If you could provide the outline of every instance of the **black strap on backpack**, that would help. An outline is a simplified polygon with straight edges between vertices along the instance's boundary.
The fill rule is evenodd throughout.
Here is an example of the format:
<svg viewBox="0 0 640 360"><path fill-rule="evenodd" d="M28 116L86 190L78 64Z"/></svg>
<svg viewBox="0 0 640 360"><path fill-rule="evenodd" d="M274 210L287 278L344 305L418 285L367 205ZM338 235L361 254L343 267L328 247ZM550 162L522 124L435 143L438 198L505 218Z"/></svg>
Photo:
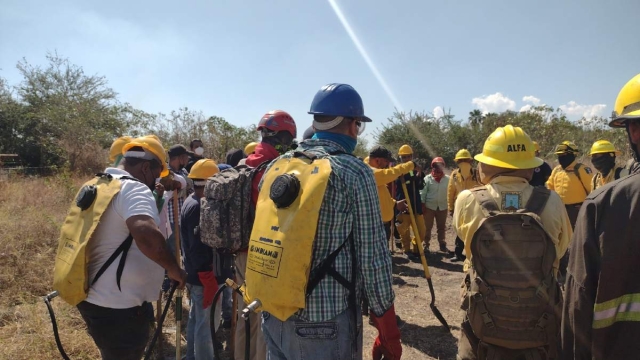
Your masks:
<svg viewBox="0 0 640 360"><path fill-rule="evenodd" d="M581 163L577 163L574 167L573 169L573 173L576 175L584 190L587 195L589 195L589 192L583 182L580 176L579 171L579 170L582 165Z"/></svg>
<svg viewBox="0 0 640 360"><path fill-rule="evenodd" d="M99 278L106 270L115 260L122 253L118 266L116 274L116 282L120 291L121 291L121 286L120 284L126 258L133 241L133 236L130 234L114 252L107 260L98 271L91 284L93 286Z"/></svg>
<svg viewBox="0 0 640 360"><path fill-rule="evenodd" d="M526 212L530 212L540 216L545 207L550 195L551 191L548 189L541 187L534 187L531 195L524 208Z"/></svg>
<svg viewBox="0 0 640 360"><path fill-rule="evenodd" d="M122 254L118 266L116 273L116 282L119 290L121 291L121 279L127 255L130 248L133 242L133 237L130 233L129 235L114 252L101 267L98 271L90 285L93 286L110 265L111 265L120 254ZM106 173L99 173L95 176L101 177L105 177L109 180L113 179L113 175ZM123 176L118 179L132 180L137 182L141 182L137 179L129 176Z"/></svg>
<svg viewBox="0 0 640 360"><path fill-rule="evenodd" d="M326 258L319 263L315 268L311 270L307 285L306 294L307 299L320 282L325 276L329 275L333 278L340 284L347 289L349 293L348 298L349 308L352 308L352 316L356 330L354 333L356 339L358 335L357 324L357 316L356 312L357 304L356 294L357 274L357 263L355 246L352 234L351 232L346 240ZM348 242L351 256L351 275L352 281L349 281L333 268L337 256L343 249ZM356 340L351 343L355 344Z"/></svg>

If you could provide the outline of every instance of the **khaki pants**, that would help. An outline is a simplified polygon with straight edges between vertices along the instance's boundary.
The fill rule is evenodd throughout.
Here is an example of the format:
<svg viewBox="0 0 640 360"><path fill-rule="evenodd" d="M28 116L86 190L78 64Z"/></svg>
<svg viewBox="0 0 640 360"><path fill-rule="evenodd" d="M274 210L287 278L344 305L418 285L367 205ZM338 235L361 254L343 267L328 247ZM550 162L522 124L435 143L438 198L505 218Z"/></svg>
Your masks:
<svg viewBox="0 0 640 360"><path fill-rule="evenodd" d="M409 214L401 214L396 218L401 222L398 226L398 231L401 237L404 252L407 253L412 252L417 254L419 251L417 247L418 242L417 242L416 238L423 239L426 232L425 226L424 219L422 215L414 215L415 219L418 229L419 234L414 234L414 237L411 237L410 233L411 225L411 219Z"/></svg>
<svg viewBox="0 0 640 360"><path fill-rule="evenodd" d="M266 346L263 334L261 328L261 315L253 312L250 315L250 359L255 360L262 360L266 359ZM236 300L238 305L237 312L237 321L235 333L235 337L234 360L245 360L245 346L246 340L245 331L245 321L241 315L243 310L247 305L241 297ZM236 271L236 279L238 284L244 283L246 266L248 254L247 252L238 252L235 259ZM234 296L240 296L234 293Z"/></svg>
<svg viewBox="0 0 640 360"><path fill-rule="evenodd" d="M440 246L446 246L445 237L446 220L447 216L447 210L432 210L427 207L425 213L423 214L426 230L424 240L425 246L428 250L431 237L431 232L435 221L437 229L437 239Z"/></svg>

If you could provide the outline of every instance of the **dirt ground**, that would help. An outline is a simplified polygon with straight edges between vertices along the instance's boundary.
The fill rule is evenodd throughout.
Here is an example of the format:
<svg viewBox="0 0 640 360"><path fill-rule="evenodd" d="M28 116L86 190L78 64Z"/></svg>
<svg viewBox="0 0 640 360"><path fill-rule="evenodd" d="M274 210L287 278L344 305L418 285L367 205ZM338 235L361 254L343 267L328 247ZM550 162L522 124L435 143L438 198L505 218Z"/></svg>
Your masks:
<svg viewBox="0 0 640 360"><path fill-rule="evenodd" d="M450 262L449 256L438 252L438 245L436 239L436 230L434 225L430 247L431 253L427 258L432 277L436 300L435 304L450 326L450 331L446 330L435 317L429 307L431 296L421 263L408 260L403 254L401 249L396 248L393 257L393 286L396 296L395 305L396 313L401 319L399 324L403 348L403 359L409 360L428 359L436 359L447 360L456 358L459 327L462 317L459 309L460 301L460 284L462 280L462 262ZM174 315L170 311L165 332L165 345L163 349L164 359L175 359L175 325L172 321ZM364 359L371 359L371 348L378 331L368 323L368 318L363 318L364 329L363 336L363 347ZM449 250L454 250L455 233L451 226L449 217L447 221L447 234L446 239ZM226 346L230 336L230 330L220 329L217 335ZM232 359L230 351L226 350L220 352L223 360ZM183 355L185 350L186 339L183 343Z"/></svg>

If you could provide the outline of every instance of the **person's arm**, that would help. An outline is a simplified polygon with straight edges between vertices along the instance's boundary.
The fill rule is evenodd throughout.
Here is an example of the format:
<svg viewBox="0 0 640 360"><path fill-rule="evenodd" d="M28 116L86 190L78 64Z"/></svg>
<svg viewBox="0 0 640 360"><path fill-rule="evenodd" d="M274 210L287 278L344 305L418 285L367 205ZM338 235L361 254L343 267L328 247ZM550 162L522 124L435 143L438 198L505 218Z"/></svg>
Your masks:
<svg viewBox="0 0 640 360"><path fill-rule="evenodd" d="M599 237L595 229L595 222L596 206L588 201L580 210L571 243L571 248L565 287L565 300L563 306L561 333L562 351L565 359L591 359L591 340L594 315L594 306L599 280L601 260Z"/></svg>
<svg viewBox="0 0 640 360"><path fill-rule="evenodd" d="M135 215L126 219L126 224L137 246L144 255L155 262L162 267L167 270L168 276L173 280L178 282L178 288L183 289L186 281L186 272L179 267L174 256L170 252L166 244L164 237L160 231L152 217L144 215Z"/></svg>
<svg viewBox="0 0 640 360"><path fill-rule="evenodd" d="M454 171L451 176L447 187L447 203L450 215L453 215L453 212L455 208L455 202L457 195L456 182L458 174Z"/></svg>
<svg viewBox="0 0 640 360"><path fill-rule="evenodd" d="M352 183L347 183L352 189L354 202L353 206L354 212L353 220L354 224L353 234L359 266L365 291L369 300L371 310L376 316L380 316L393 305L394 297L392 286L391 258L388 254L387 243L381 216L377 191L372 171L362 171L361 179L354 179Z"/></svg>
<svg viewBox="0 0 640 360"><path fill-rule="evenodd" d="M554 182L555 175L556 171L556 169L555 167L552 171L550 176L546 182L546 187L547 189L555 191Z"/></svg>
<svg viewBox="0 0 640 360"><path fill-rule="evenodd" d="M402 163L390 168L382 169L373 169L374 176L376 183L378 186L387 184L397 179L398 177L408 173L414 169L414 162L408 162L406 163Z"/></svg>

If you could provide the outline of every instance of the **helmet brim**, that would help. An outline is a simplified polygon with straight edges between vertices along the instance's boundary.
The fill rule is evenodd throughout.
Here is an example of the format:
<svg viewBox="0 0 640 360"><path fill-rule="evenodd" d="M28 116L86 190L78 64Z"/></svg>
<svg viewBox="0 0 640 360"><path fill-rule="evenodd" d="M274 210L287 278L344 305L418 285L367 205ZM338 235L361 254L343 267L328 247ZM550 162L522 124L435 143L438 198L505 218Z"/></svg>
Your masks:
<svg viewBox="0 0 640 360"><path fill-rule="evenodd" d="M617 150L613 151L595 151L590 153L589 155L591 156L597 154L603 154L614 153L616 157L617 156L621 155L621 151Z"/></svg>
<svg viewBox="0 0 640 360"><path fill-rule="evenodd" d="M510 169L532 169L537 167L543 164L545 162L541 159L536 157L526 160L519 160L511 162L507 162L486 156L482 154L478 154L474 156L474 159L481 163L498 167Z"/></svg>
<svg viewBox="0 0 640 360"><path fill-rule="evenodd" d="M333 116L343 116L345 115L330 114L321 112L309 111L306 113L314 115ZM372 122L372 118L371 120L369 117L362 115L364 116L357 117L363 122ZM351 117L349 116L344 116L347 117Z"/></svg>
<svg viewBox="0 0 640 360"><path fill-rule="evenodd" d="M640 119L640 110L621 116L617 117L611 121L609 123L609 127L618 128L625 128L626 126L626 122L627 120L636 119Z"/></svg>

